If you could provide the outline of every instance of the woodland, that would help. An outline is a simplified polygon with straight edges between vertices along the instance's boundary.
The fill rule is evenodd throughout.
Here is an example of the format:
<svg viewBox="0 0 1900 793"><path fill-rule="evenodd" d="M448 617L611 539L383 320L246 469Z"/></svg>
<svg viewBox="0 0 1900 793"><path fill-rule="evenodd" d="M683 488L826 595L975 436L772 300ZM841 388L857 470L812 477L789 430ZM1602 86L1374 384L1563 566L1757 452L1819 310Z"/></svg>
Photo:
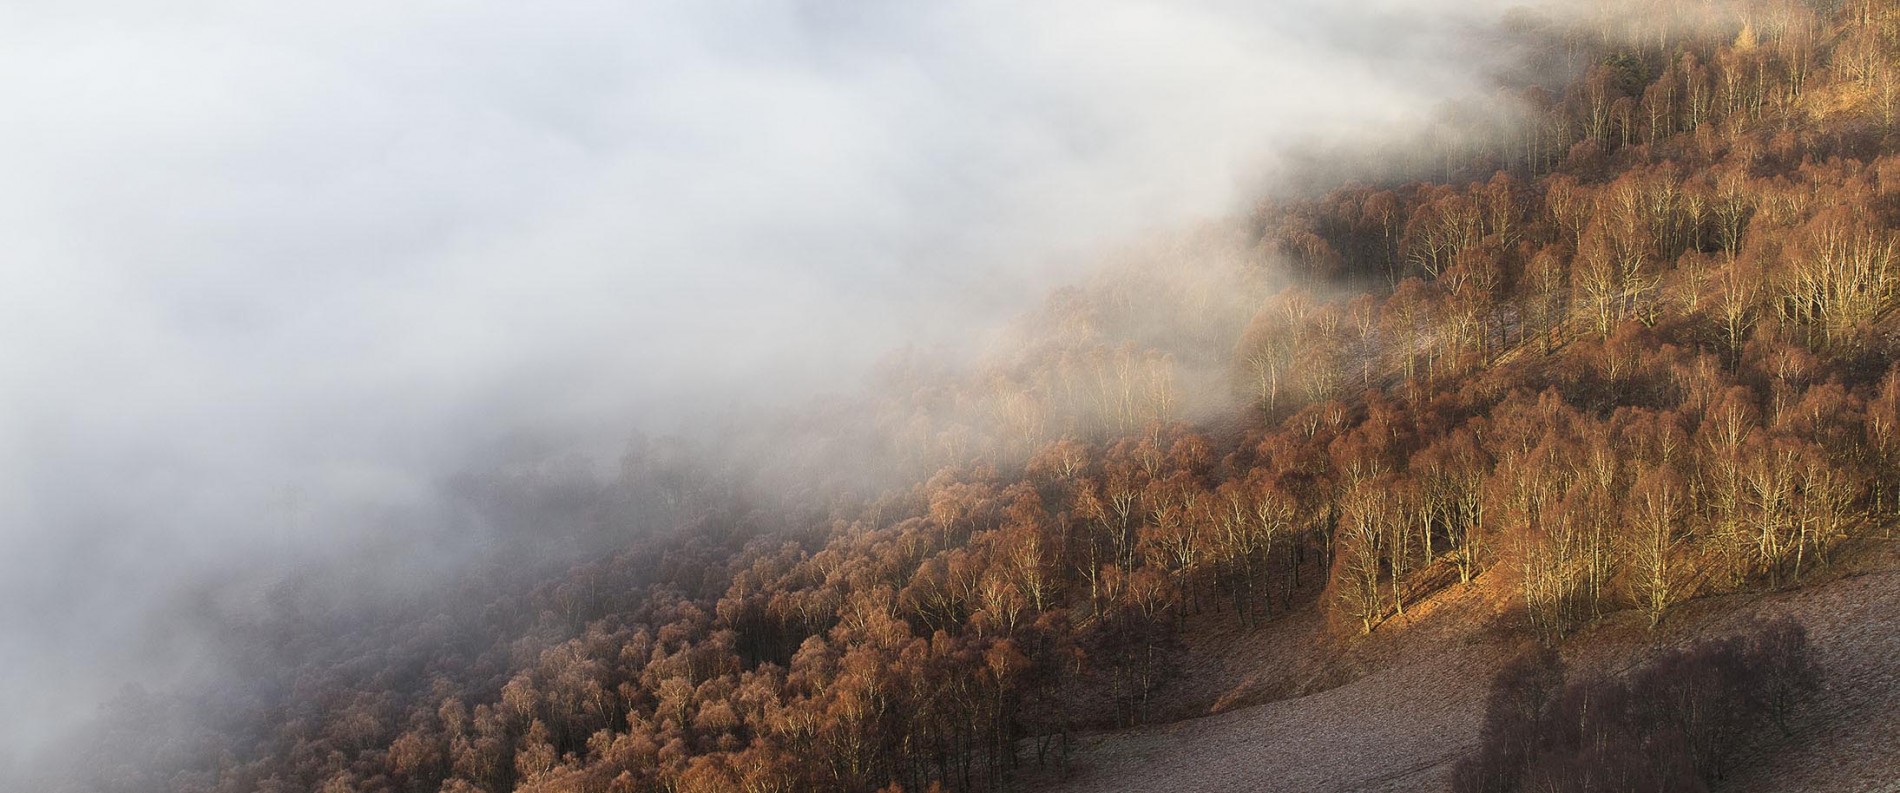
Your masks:
<svg viewBox="0 0 1900 793"><path fill-rule="evenodd" d="M1376 632L1436 591L1504 581L1513 605L1496 629L1553 647L1604 615L1634 611L1658 625L1691 598L1801 586L1860 549L1888 541L1900 510L1900 370L1893 307L1900 288L1900 8L1882 0L1768 0L1716 7L1687 2L1571 24L1516 18L1505 24L1524 64L1500 91L1519 119L1499 129L1436 137L1400 173L1311 178L1229 224L1192 231L1109 263L1100 276L1056 292L973 365L937 364L921 353L894 355L862 390L702 442L646 438L631 446L617 478L594 482L551 466L460 481L467 502L518 525L447 586L370 603L326 601L289 582L272 594L269 612L220 626L232 675L218 694L125 692L88 736L86 790L371 793L999 790L1031 767L1060 769L1077 734L1150 722L1192 634L1216 623L1260 627L1296 610L1319 610L1344 640ZM1785 625L1663 659L1624 679L1572 684L1535 652L1500 677L1483 751L1459 769L1459 790L1542 790L1593 762L1576 746L1622 740L1670 790L1716 779L1724 742L1774 719L1805 687L1798 628ZM1699 712L1730 708L1752 720L1670 732L1643 728L1675 717L1641 703L1690 701ZM1773 686L1734 670L1783 669ZM1690 741L1677 753L1642 742Z"/></svg>

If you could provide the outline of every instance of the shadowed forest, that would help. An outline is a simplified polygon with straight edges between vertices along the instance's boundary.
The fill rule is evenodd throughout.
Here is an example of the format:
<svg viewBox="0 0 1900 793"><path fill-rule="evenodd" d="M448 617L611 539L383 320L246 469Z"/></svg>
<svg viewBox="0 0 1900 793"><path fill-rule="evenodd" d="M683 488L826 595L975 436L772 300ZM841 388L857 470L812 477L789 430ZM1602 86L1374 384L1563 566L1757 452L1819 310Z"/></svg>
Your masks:
<svg viewBox="0 0 1900 793"><path fill-rule="evenodd" d="M125 692L87 735L84 790L371 793L1002 790L1029 768L1061 769L1076 734L1150 722L1192 634L1218 622L1258 628L1296 609L1319 608L1344 640L1374 632L1440 590L1502 580L1514 600L1497 629L1553 647L1606 614L1635 610L1659 625L1684 601L1724 593L1797 587L1890 535L1900 511L1900 324L1900 9L1882 0L1771 0L1663 13L1641 4L1580 23L1513 17L1504 26L1524 61L1501 90L1517 121L1419 144L1406 173L1306 179L1245 216L1126 251L1089 280L1053 294L972 365L938 363L921 351L894 355L864 387L777 419L634 443L611 480L550 464L465 477L458 495L504 531L447 584L391 595L338 593L313 574L275 589L264 612L215 626L230 673L216 691ZM1483 750L1458 769L1458 790L1688 789L1717 780L1730 747L1772 728L1814 683L1798 625L1778 625L1662 658L1621 678L1569 681L1544 653L1514 662L1494 689Z"/></svg>

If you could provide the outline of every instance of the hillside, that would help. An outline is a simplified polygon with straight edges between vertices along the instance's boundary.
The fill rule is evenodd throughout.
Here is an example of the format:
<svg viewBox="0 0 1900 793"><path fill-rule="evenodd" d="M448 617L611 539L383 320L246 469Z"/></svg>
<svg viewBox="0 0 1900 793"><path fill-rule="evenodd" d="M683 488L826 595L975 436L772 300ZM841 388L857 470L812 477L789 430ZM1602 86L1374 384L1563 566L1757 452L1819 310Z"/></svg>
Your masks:
<svg viewBox="0 0 1900 793"><path fill-rule="evenodd" d="M286 585L256 614L221 626L230 680L170 697L128 696L96 733L84 789L206 791L745 791L1258 789L1442 790L1494 714L1493 675L1531 646L1556 647L1572 675L1625 671L1656 648L1720 635L1749 613L1789 615L1805 626L1822 679L1792 737L1736 726L1719 749L1772 747L1725 768L1699 743L1689 773L1715 789L1846 788L1887 776L1894 585L1890 530L1900 515L1900 137L1900 10L1887 2L1807 3L1776 1L1543 21L1513 16L1500 31L1525 53L1516 75L1562 75L1554 89L1526 77L1503 91L1517 121L1434 149L1435 168L1285 195L1232 222L1180 233L1105 265L1097 277L1058 292L969 367L900 354L863 390L779 420L636 445L613 482L578 482L543 469L466 483L472 504L524 526L444 588L380 600ZM1576 762L1638 762L1657 746L1620 747Z"/></svg>
<svg viewBox="0 0 1900 793"><path fill-rule="evenodd" d="M1453 766L1479 744L1485 692L1493 672L1515 651L1511 638L1475 633L1438 639L1436 647L1411 646L1406 654L1335 688L1157 726L1105 733L1083 739L1067 773L1048 772L1032 788L1066 791L1139 791L1172 788L1202 791L1438 791L1448 789ZM1649 631L1638 613L1614 614L1566 648L1571 673L1616 672L1665 647L1745 629L1750 620L1791 616L1806 626L1826 685L1799 709L1792 735L1753 754L1714 789L1719 791L1884 790L1900 778L1892 747L1900 744L1889 716L1900 706L1900 663L1893 655L1900 611L1900 562L1889 549L1830 580L1792 591L1711 598L1684 608L1664 631ZM1476 590L1440 594L1434 600L1469 601L1485 597ZM1263 662L1257 672L1272 676L1275 666Z"/></svg>

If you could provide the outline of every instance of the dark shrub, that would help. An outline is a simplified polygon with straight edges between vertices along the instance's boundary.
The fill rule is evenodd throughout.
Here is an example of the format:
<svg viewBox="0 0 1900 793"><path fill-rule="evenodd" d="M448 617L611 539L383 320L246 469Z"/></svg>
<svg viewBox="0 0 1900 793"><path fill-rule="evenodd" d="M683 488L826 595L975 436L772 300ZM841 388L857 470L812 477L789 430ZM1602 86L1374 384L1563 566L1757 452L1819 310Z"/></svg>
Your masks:
<svg viewBox="0 0 1900 793"><path fill-rule="evenodd" d="M1789 713L1815 682L1817 671L1809 655L1804 628L1786 619L1752 626L1746 633L1707 641L1668 652L1624 676L1593 678L1562 685L1563 670L1552 651L1539 649L1519 657L1502 669L1492 687L1480 748L1454 770L1453 788L1460 793L1503 793L1526 790L1555 793L1616 790L1701 791L1724 774L1732 754L1748 734L1772 723L1786 733Z"/></svg>

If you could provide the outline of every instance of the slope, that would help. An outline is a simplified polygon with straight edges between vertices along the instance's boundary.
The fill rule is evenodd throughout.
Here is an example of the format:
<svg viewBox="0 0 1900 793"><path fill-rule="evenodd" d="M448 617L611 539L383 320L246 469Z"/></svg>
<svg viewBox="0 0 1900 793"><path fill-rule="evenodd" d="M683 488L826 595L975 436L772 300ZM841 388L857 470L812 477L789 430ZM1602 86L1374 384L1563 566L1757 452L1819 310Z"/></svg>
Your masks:
<svg viewBox="0 0 1900 793"><path fill-rule="evenodd" d="M1042 778L1050 790L1101 793L1174 789L1204 791L1435 791L1446 790L1452 765L1476 746L1490 676L1515 649L1511 639L1472 633L1419 640L1419 626L1394 626L1384 644L1410 644L1414 654L1335 688L1202 717L1083 738L1065 780L1053 771ZM1884 545L1835 573L1834 579L1797 590L1726 596L1692 603L1652 633L1639 613L1614 614L1569 642L1562 650L1572 674L1615 673L1666 647L1731 632L1755 618L1792 617L1805 626L1822 673L1822 690L1800 709L1786 741L1770 735L1717 790L1738 792L1891 790L1900 783L1900 705L1900 559ZM1482 586L1435 597L1432 608L1454 610L1484 599ZM1232 681L1277 675L1268 667Z"/></svg>

